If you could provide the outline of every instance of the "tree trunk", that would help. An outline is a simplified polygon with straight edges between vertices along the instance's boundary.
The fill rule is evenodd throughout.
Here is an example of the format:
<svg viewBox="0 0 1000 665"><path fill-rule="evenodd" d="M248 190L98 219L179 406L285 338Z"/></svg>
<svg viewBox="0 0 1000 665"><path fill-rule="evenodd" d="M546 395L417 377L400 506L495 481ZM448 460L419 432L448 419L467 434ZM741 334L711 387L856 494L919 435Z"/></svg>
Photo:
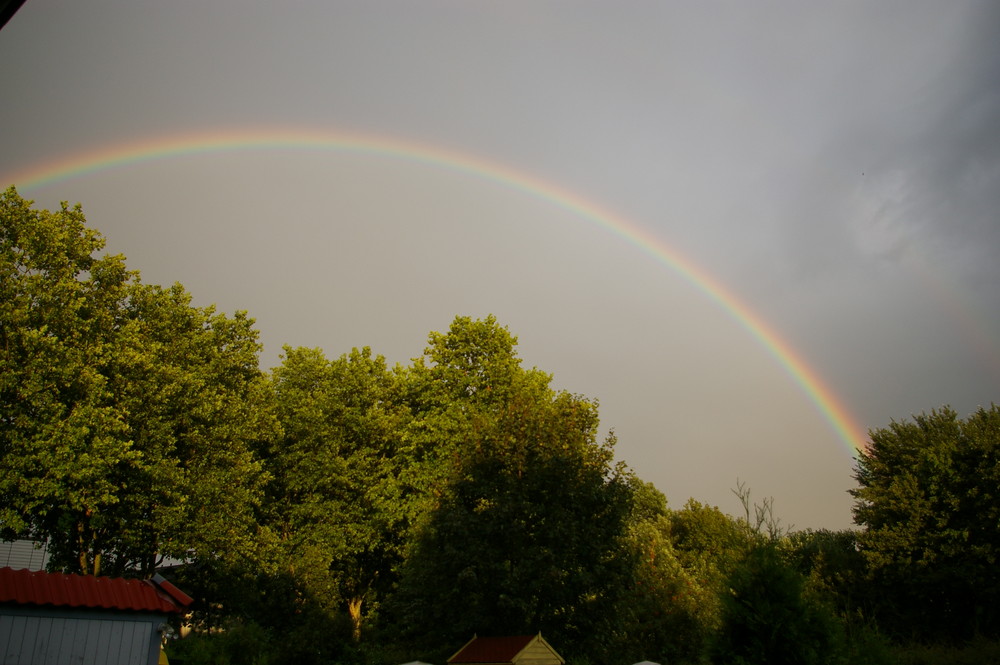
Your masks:
<svg viewBox="0 0 1000 665"><path fill-rule="evenodd" d="M348 610L352 625L352 636L355 643L359 642L361 638L361 610L364 597L362 596L353 597L348 600Z"/></svg>

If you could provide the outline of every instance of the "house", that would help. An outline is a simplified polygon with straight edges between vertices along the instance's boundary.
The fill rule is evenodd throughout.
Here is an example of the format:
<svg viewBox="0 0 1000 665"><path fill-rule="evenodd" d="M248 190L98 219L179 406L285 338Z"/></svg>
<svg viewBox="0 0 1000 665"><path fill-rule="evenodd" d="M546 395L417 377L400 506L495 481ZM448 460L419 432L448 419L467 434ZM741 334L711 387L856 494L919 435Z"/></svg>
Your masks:
<svg viewBox="0 0 1000 665"><path fill-rule="evenodd" d="M162 635L167 628L166 620L171 615L184 613L193 600L159 575L150 580L143 580L50 573L5 567L0 569L0 663L17 663L25 665L78 662L99 665L157 665Z"/></svg>
<svg viewBox="0 0 1000 665"><path fill-rule="evenodd" d="M498 637L474 637L446 662L450 665L565 665L565 661L539 633L537 635Z"/></svg>
<svg viewBox="0 0 1000 665"><path fill-rule="evenodd" d="M0 541L0 567L9 567L17 569L40 570L45 570L50 558L47 549L47 544L26 539L18 539L11 541Z"/></svg>

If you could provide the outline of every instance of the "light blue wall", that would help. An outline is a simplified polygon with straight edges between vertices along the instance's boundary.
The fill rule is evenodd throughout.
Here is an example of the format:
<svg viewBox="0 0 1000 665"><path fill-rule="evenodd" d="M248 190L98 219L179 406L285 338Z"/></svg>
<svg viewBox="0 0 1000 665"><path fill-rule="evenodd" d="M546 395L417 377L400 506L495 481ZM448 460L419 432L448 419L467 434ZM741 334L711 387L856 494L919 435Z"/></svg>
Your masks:
<svg viewBox="0 0 1000 665"><path fill-rule="evenodd" d="M0 661L5 665L49 665L53 664L120 665L157 665L160 642L159 628L165 621L165 617L156 615L89 611L79 612L7 607L0 607Z"/></svg>

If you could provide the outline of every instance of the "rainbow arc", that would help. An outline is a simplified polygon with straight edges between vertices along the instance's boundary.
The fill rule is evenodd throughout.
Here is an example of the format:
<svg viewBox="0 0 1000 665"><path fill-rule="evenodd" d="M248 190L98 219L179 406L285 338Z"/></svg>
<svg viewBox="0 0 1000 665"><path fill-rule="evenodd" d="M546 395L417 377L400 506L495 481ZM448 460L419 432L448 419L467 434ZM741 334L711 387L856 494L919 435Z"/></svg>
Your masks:
<svg viewBox="0 0 1000 665"><path fill-rule="evenodd" d="M839 398L801 356L771 327L718 280L643 227L584 197L527 173L483 158L438 147L384 136L316 130L292 130L268 128L178 134L103 147L70 155L8 175L3 179L24 191L96 172L173 157L237 150L280 149L324 150L382 156L388 159L403 160L486 179L572 213L576 217L603 228L652 257L720 306L768 352L803 391L829 424L851 457L863 448L866 438L864 431Z"/></svg>

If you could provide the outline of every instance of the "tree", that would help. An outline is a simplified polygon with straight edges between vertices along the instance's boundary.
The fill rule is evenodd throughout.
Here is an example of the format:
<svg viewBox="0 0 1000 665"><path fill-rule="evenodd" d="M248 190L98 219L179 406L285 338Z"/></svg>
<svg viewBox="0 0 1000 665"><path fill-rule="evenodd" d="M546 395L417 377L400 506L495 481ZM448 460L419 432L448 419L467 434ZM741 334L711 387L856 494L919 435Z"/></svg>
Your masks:
<svg viewBox="0 0 1000 665"><path fill-rule="evenodd" d="M846 662L856 665L878 664L894 662L886 639L878 630L873 609L878 605L885 591L872 586L863 552L859 548L859 532L852 530L832 531L824 530L792 532L781 544L780 549L785 560L806 580L806 592L814 598L822 598L836 613L842 624Z"/></svg>
<svg viewBox="0 0 1000 665"><path fill-rule="evenodd" d="M413 417L408 423L400 453L407 460L400 479L402 491L420 499L414 504L415 514L423 514L436 507L453 475L462 465L467 447L490 422L495 422L498 413L508 405L513 396L531 394L548 397L551 377L535 368L524 369L516 351L517 339L491 315L481 321L459 315L455 318L446 334L431 332L423 356L415 359L405 373L402 400Z"/></svg>
<svg viewBox="0 0 1000 665"><path fill-rule="evenodd" d="M629 568L622 546L630 505L630 487L625 470L613 463L613 437L597 442L597 404L576 395L551 390L547 374L522 368L514 350L515 339L492 319L476 321L457 317L447 335L432 334L426 357L434 364L418 361L411 370L414 422L412 448L431 493L391 606L398 641L428 655L463 642L472 634L512 634L541 631L572 653L600 657L601 641Z"/></svg>
<svg viewBox="0 0 1000 665"><path fill-rule="evenodd" d="M737 565L728 581L728 592L722 595L721 627L712 646L713 662L746 665L809 665L841 662L842 632L835 616L829 608L807 593L805 578L784 561L774 543L763 543L754 547L743 561Z"/></svg>
<svg viewBox="0 0 1000 665"><path fill-rule="evenodd" d="M849 618L865 620L871 618L873 602L878 596L872 594L867 578L867 565L859 546L859 533L854 530L831 531L827 530L806 530L791 533L782 545L782 550L791 565L801 574L808 578L810 586L827 595L831 600L840 614Z"/></svg>
<svg viewBox="0 0 1000 665"><path fill-rule="evenodd" d="M115 321L113 315L125 298L130 278L121 256L92 257L105 244L101 235L86 227L81 207L70 208L64 203L58 212L36 211L10 187L0 198L0 457L0 521L6 537L60 535L62 548L78 555L75 564L83 573L100 570L100 553L108 536L105 519L121 501L121 479L132 475L140 464L140 455L130 446L123 414L112 402L106 379L98 369L105 360Z"/></svg>
<svg viewBox="0 0 1000 665"><path fill-rule="evenodd" d="M194 308L180 285L167 289L144 285L120 256L94 257L105 243L98 232L88 228L80 206L52 212L35 210L11 188L0 197L0 462L0 523L5 538L24 536L48 540L54 567L84 573L150 573L159 556L230 558L246 555L254 546L254 511L260 496L260 469L253 453L253 442L271 431L262 376L256 364L259 350L251 320L241 313L230 319L207 308Z"/></svg>
<svg viewBox="0 0 1000 665"><path fill-rule="evenodd" d="M641 644L659 644L663 660L697 661L721 622L721 598L728 590L728 576L745 557L751 545L751 539L742 523L721 512L718 508L706 506L690 498L681 509L666 511L664 515L641 521L633 527L634 537L644 556L637 562L636 575L643 594L629 605L634 612L642 607L636 627L646 626L645 630L654 634L637 642ZM655 653L648 653L636 659L657 660ZM657 618L653 622L648 618L651 613Z"/></svg>
<svg viewBox="0 0 1000 665"><path fill-rule="evenodd" d="M747 523L724 514L719 508L705 505L690 498L681 509L669 514L671 540L685 568L694 571L703 585L720 590L728 577L754 544L755 537L747 528Z"/></svg>
<svg viewBox="0 0 1000 665"><path fill-rule="evenodd" d="M257 559L261 542L258 521L266 476L257 452L279 432L266 379L258 367L259 345L253 320L241 311L231 317L215 312L213 307L192 307L190 295L178 283L167 289L135 282L122 311L109 359L101 369L127 424L132 447L142 454L141 472L130 481L130 497L116 532L119 545L117 572L136 567L150 575L159 557L211 559L228 563Z"/></svg>
<svg viewBox="0 0 1000 665"><path fill-rule="evenodd" d="M855 522L866 528L859 540L873 575L888 601L879 608L882 623L898 634L910 630L923 635L962 640L975 634L1000 635L1000 581L996 572L1000 547L1000 408L982 408L963 421L948 407L870 432L871 444L858 455L855 477L860 487L853 489Z"/></svg>
<svg viewBox="0 0 1000 665"><path fill-rule="evenodd" d="M334 606L343 605L350 616L355 641L360 639L365 600L392 582L393 570L400 560L409 516L404 498L395 487L401 461L396 454L407 414L397 394L398 378L381 356L373 357L367 346L329 362L318 349L286 349L282 365L274 370L274 388L284 434L267 457L274 479L270 489L270 520L280 535L289 563L309 592Z"/></svg>
<svg viewBox="0 0 1000 665"><path fill-rule="evenodd" d="M703 566L689 565L693 562L675 547L672 525L673 514L667 507L666 498L650 484L633 478L633 508L626 540L626 547L631 556L631 582L614 613L620 623L613 635L617 643L615 651L620 662L696 662L702 654L707 638L717 629L718 609L718 588L706 583Z"/></svg>

